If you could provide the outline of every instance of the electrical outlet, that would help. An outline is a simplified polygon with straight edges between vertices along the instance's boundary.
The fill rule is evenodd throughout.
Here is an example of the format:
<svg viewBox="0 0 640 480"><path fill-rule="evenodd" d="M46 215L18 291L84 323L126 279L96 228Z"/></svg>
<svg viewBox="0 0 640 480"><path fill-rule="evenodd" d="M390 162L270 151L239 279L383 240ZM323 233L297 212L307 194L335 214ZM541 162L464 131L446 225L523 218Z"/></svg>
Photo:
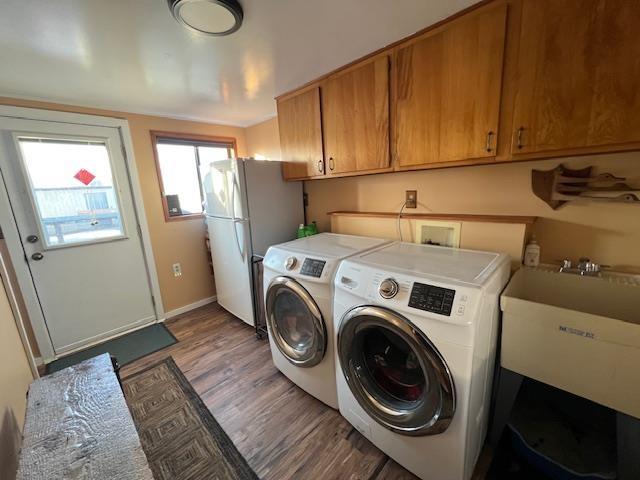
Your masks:
<svg viewBox="0 0 640 480"><path fill-rule="evenodd" d="M178 277L182 276L181 264L180 263L176 263L172 265L172 269L173 271L174 277Z"/></svg>
<svg viewBox="0 0 640 480"><path fill-rule="evenodd" d="M417 208L417 190L407 190L406 193L405 208Z"/></svg>

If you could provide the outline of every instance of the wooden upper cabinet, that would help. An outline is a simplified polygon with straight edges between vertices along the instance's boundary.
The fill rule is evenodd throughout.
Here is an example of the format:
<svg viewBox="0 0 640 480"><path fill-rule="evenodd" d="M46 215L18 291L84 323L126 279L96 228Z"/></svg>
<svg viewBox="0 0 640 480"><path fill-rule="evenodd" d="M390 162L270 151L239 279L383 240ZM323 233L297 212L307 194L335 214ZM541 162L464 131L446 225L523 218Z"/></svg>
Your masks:
<svg viewBox="0 0 640 480"><path fill-rule="evenodd" d="M402 170L625 150L640 150L640 41L636 31L640 12L640 0L498 0L486 3L360 61L328 75L277 101L283 159L285 179L320 178L387 171L391 169Z"/></svg>
<svg viewBox="0 0 640 480"><path fill-rule="evenodd" d="M342 173L366 171L390 167L389 144L389 60L387 55L377 59L352 68L327 79L321 85L322 107L322 118L325 162L328 175Z"/></svg>
<svg viewBox="0 0 640 480"><path fill-rule="evenodd" d="M277 103L280 140L283 164L283 177L287 180L307 178L324 174L320 101L320 94L319 87L315 87L302 92L280 100Z"/></svg>
<svg viewBox="0 0 640 480"><path fill-rule="evenodd" d="M640 14L640 2L628 0L523 0L512 145L513 155L568 150L564 153L605 150L603 146L622 145L640 141L640 40L638 29Z"/></svg>
<svg viewBox="0 0 640 480"><path fill-rule="evenodd" d="M393 151L399 168L495 156L499 117L507 7L503 4L470 13L400 48L395 52L392 72L394 89L392 100L394 110Z"/></svg>

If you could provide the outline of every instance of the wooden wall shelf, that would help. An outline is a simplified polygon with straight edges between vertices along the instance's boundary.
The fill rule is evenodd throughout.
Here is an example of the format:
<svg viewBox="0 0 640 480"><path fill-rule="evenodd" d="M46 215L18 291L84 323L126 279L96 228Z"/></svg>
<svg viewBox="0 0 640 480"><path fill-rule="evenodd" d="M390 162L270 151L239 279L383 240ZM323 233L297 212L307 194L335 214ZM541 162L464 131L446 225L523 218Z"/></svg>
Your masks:
<svg viewBox="0 0 640 480"><path fill-rule="evenodd" d="M489 215L457 214L419 213L402 213L401 218L406 219L424 219L475 222L494 223L523 224L530 225L534 223L537 217L531 216ZM398 213L394 212L372 212L350 211L332 211L327 214L333 216L367 217L382 218L390 218L394 219L398 217Z"/></svg>

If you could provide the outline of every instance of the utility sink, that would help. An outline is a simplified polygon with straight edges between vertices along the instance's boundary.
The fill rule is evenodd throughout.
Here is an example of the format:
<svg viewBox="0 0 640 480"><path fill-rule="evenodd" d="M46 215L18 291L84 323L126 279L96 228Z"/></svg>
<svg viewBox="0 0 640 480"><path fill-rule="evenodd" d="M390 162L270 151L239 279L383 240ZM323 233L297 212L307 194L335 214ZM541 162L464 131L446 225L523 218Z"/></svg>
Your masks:
<svg viewBox="0 0 640 480"><path fill-rule="evenodd" d="M516 272L501 297L501 306L503 313L501 365L505 368L591 400L635 417L640 417L640 283L630 276L613 275L602 278L559 273L543 269L523 268Z"/></svg>

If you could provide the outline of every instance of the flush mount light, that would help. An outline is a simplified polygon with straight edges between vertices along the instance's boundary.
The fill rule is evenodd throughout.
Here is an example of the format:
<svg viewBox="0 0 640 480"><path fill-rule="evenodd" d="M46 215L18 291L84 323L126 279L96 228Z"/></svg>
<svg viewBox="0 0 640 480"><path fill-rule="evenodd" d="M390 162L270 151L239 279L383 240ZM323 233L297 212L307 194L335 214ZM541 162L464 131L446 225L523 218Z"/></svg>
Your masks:
<svg viewBox="0 0 640 480"><path fill-rule="evenodd" d="M193 30L203 34L214 36L222 36L230 34L239 29L243 20L243 11L241 5L235 0L168 0L169 6L174 18L184 25Z"/></svg>

